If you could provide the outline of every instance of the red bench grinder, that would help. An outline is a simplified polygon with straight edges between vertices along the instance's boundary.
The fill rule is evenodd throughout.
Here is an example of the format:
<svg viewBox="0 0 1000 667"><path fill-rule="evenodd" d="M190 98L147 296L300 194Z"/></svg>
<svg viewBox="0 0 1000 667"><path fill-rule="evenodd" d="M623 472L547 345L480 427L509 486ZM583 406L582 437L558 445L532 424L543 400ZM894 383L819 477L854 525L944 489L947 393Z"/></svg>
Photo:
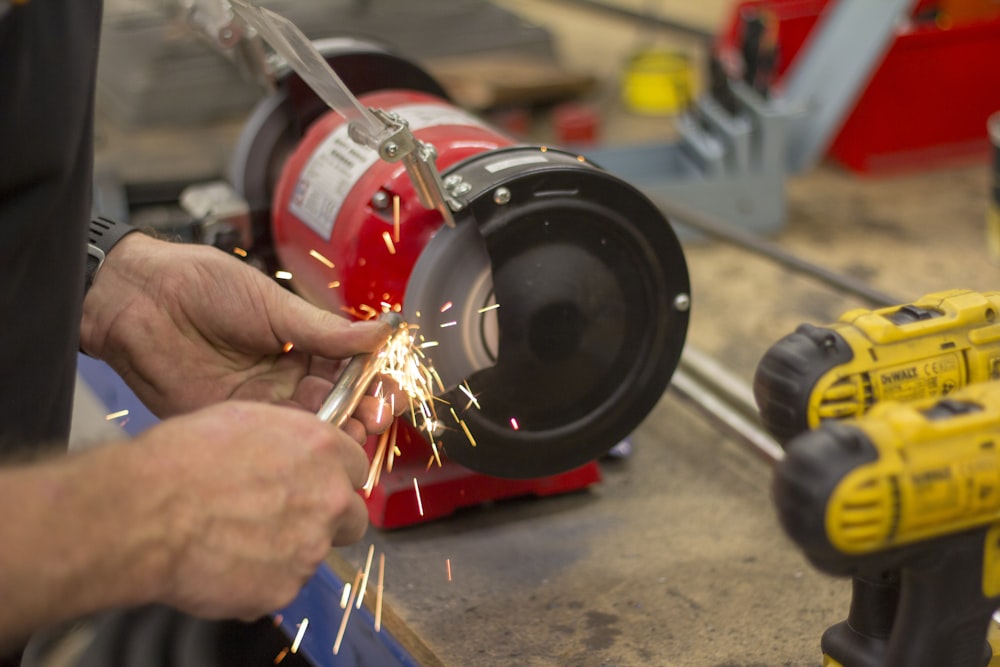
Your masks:
<svg viewBox="0 0 1000 667"><path fill-rule="evenodd" d="M272 254L276 267L292 273L292 289L317 305L360 318L392 306L438 346L426 351L448 388L466 382L479 407L456 387L442 395L466 421L476 444L455 427L440 435L444 464L427 466L432 453L423 435L404 420L398 427L399 456L368 499L372 523L388 529L428 520L486 501L530 494L551 495L585 487L601 479L595 460L632 432L660 398L678 362L686 333L690 300L686 263L676 236L658 209L639 191L573 152L520 144L449 101L439 84L414 64L374 44L348 39L317 41L322 54L363 104L402 116L418 139L433 146L456 225L445 226L440 212L423 208L402 164L381 161L376 153L351 141L344 118L330 111L292 71L279 77L277 89L252 114L237 145L231 175L232 184L250 204L255 254Z"/></svg>

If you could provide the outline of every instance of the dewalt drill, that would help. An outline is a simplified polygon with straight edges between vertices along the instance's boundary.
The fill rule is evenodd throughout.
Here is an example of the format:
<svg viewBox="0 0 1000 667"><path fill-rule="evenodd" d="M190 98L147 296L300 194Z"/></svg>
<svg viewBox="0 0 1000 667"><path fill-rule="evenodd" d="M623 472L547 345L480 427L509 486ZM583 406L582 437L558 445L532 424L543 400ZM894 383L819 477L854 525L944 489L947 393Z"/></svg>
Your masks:
<svg viewBox="0 0 1000 667"><path fill-rule="evenodd" d="M977 293L963 289L926 295L913 303L874 311L856 310L844 314L837 323L824 327L803 325L774 345L761 360L754 381L754 392L764 424L783 445L795 436L822 423L863 415L878 402L912 400L946 395L967 384L997 378L1000 361L1000 325L996 324L1000 305L1000 293ZM899 602L899 571L891 568L854 575L851 606L847 620L828 629L823 638L824 665L842 667L874 667L882 664Z"/></svg>
<svg viewBox="0 0 1000 667"><path fill-rule="evenodd" d="M880 401L906 401L945 395L967 384L1000 378L1000 292L983 293L966 290L954 290L927 295L910 304L874 310L855 309L844 314L837 323L822 327L805 324L773 345L760 360L752 386L763 424L780 443L827 420L860 416Z"/></svg>
<svg viewBox="0 0 1000 667"><path fill-rule="evenodd" d="M823 636L824 665L884 665L888 667L982 667L990 663L992 651L986 639L991 617L1000 604L1000 381L970 385L943 398L875 405L865 417L826 423L789 441L784 459L776 464L772 490L781 525L816 567L831 574L875 579L885 571L898 573L899 600L887 641L874 650L849 638L846 645L834 626Z"/></svg>

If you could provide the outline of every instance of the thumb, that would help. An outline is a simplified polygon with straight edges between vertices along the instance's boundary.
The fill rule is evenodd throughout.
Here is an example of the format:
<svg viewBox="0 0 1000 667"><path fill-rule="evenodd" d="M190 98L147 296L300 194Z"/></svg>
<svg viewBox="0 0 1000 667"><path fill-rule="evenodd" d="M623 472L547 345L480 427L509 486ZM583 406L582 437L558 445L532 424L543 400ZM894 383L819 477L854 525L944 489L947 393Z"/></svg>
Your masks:
<svg viewBox="0 0 1000 667"><path fill-rule="evenodd" d="M331 312L314 306L300 297L287 292L287 306L278 310L282 314L271 325L284 342L291 342L298 351L331 359L340 359L375 350L387 340L391 333L391 328L387 323L376 320L352 322Z"/></svg>

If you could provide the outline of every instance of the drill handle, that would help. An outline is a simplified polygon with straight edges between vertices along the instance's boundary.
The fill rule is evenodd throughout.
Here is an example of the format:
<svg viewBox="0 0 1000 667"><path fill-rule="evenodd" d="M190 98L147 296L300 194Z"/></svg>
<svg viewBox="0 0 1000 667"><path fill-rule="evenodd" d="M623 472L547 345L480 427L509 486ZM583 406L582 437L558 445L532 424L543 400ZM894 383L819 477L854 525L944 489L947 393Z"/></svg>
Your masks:
<svg viewBox="0 0 1000 667"><path fill-rule="evenodd" d="M901 570L901 590L896 620L887 649L885 667L986 667L992 654L987 641L987 634L991 617L1000 603L1000 597L987 597L984 593L984 548L987 531L983 529L937 540Z"/></svg>

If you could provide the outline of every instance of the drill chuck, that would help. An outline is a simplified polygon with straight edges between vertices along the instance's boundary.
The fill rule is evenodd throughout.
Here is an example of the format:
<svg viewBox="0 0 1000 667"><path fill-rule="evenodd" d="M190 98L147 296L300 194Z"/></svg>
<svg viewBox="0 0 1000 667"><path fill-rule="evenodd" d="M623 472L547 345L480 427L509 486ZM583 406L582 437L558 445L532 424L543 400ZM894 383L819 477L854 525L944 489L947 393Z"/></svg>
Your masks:
<svg viewBox="0 0 1000 667"><path fill-rule="evenodd" d="M755 375L753 387L755 399L759 407L763 425L779 442L784 443L810 427L809 419L813 401L813 388L831 369L845 366L853 360L854 353L847 341L833 329L803 324L772 347L760 361ZM819 401L829 406L826 413L845 411L849 413L855 412L850 399L854 393L848 389L833 397L833 401ZM869 397L862 397L863 404Z"/></svg>

